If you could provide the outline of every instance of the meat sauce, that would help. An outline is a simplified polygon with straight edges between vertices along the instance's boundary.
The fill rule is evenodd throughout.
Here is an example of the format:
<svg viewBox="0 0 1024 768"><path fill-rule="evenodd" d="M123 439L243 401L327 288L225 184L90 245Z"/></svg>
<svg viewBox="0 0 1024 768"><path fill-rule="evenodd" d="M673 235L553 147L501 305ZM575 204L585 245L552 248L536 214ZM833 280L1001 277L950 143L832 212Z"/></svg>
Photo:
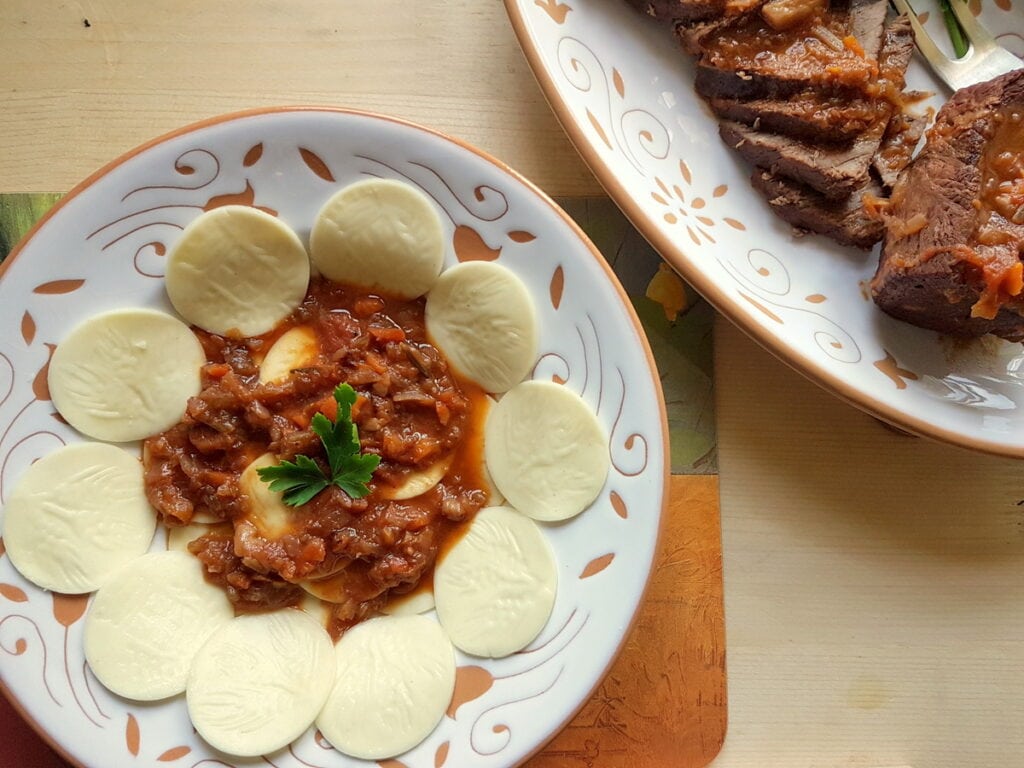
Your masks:
<svg viewBox="0 0 1024 768"><path fill-rule="evenodd" d="M978 207L983 217L982 226L988 224L994 215L1014 225L1024 225L1024 116L1019 109L1003 109L994 116L992 131L981 160L980 168L982 176Z"/></svg>
<svg viewBox="0 0 1024 768"><path fill-rule="evenodd" d="M779 29L774 28L757 14L747 16L702 40L705 62L718 69L751 73L791 73L812 82L845 87L865 89L878 76L878 63L866 55L858 43L847 35L845 15L831 12L821 8L805 16L796 24Z"/></svg>
<svg viewBox="0 0 1024 768"><path fill-rule="evenodd" d="M358 291L322 280L314 280L303 304L271 335L248 339L231 339L196 330L209 360L202 370L202 392L190 400L183 420L169 430L146 441L144 451L147 496L167 526L182 526L198 518L219 523L188 546L203 564L208 580L223 587L238 612L267 610L297 604L305 593L299 582L312 581L329 588L334 634L381 608L389 596L410 592L431 571L440 546L487 501L482 452L483 391L456 376L425 334L423 300L406 301ZM303 506L289 508L287 531L270 537L252 522L247 499L238 482L243 470L255 459L268 451L285 460L303 454L326 466L322 445L308 425L317 412L335 417L333 390L344 381L358 392L351 418L358 428L362 452L381 456L366 497L356 500L332 485ZM300 325L312 329L320 347L314 361L276 383L259 383L259 362L279 335ZM406 478L439 462L450 463L440 483L418 497L399 501L387 498Z"/></svg>
<svg viewBox="0 0 1024 768"><path fill-rule="evenodd" d="M1021 261L1021 252L1024 245L1024 119L1019 108L1009 109L1003 108L993 116L979 166L981 177L979 193L973 204L978 213L976 244L965 256L965 261L973 265L985 285L980 299L972 308L972 316L993 319L1002 305L1012 298L1019 296L1024 288L1024 265Z"/></svg>

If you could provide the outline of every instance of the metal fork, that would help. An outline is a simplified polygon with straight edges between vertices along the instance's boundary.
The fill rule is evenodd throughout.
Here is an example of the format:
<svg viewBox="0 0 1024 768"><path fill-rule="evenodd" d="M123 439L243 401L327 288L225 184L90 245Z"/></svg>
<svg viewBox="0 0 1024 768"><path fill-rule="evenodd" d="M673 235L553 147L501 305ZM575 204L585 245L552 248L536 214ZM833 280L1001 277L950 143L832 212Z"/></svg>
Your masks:
<svg viewBox="0 0 1024 768"><path fill-rule="evenodd" d="M960 59L951 59L939 49L918 19L917 15L907 0L890 0L899 12L907 14L914 30L916 45L937 75L953 90L989 80L997 76L1024 66L1024 62L1001 46L989 32L977 21L964 0L950 0L950 5L970 45L968 52Z"/></svg>

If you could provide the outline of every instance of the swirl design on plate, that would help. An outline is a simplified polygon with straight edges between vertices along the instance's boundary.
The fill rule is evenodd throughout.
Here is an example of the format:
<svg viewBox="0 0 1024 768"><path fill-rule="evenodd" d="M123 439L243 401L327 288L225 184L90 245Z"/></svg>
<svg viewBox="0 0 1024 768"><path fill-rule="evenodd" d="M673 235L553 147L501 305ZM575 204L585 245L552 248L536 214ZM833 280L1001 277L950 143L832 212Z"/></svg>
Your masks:
<svg viewBox="0 0 1024 768"><path fill-rule="evenodd" d="M355 155L360 159L385 168L418 188L433 199L445 212L453 223L457 223L457 217L452 212L446 202L454 201L463 210L477 220L488 223L497 221L505 216L509 210L508 198L503 192L487 184L476 184L470 193L458 193L450 182L435 169L425 163L417 161L407 161L409 165L427 172L428 176L441 185L448 195L444 195L431 184L382 160L365 155ZM475 204L468 199L476 200Z"/></svg>
<svg viewBox="0 0 1024 768"><path fill-rule="evenodd" d="M811 324L806 326L802 323L797 324L797 328L810 334L815 346L836 362L858 365L864 358L857 341L836 322L819 311L792 303L786 303L779 300L789 297L793 289L793 281L785 264L777 256L761 248L748 249L742 268L720 257L715 258L725 271L742 289L737 292L741 297L768 318L781 325L786 325L785 313L794 313L802 317L812 317ZM821 294L811 294L802 301L813 306L824 304L826 300Z"/></svg>
<svg viewBox="0 0 1024 768"><path fill-rule="evenodd" d="M154 206L129 213L111 221L88 234L85 240L89 240L123 223L133 219L160 211L175 209L187 209L202 210L202 206L193 204L167 204ZM118 234L112 234L108 232L104 237L113 237L101 246L101 250L107 250L121 240L135 233L154 226L171 226L181 230L182 226L174 222L162 221L150 221Z"/></svg>
<svg viewBox="0 0 1024 768"><path fill-rule="evenodd" d="M0 351L0 410L9 399L13 391L14 385L14 366L10 358L4 353Z"/></svg>
<svg viewBox="0 0 1024 768"><path fill-rule="evenodd" d="M221 170L221 162L213 153L206 149L197 148L183 151L174 161L173 168L179 175L186 177L196 176L196 183L192 184L161 184L147 185L135 188L128 192L121 198L121 202L125 202L128 198L140 193L153 190L193 191L205 188L211 184L219 177Z"/></svg>
<svg viewBox="0 0 1024 768"><path fill-rule="evenodd" d="M649 448L647 438L642 434L635 432L630 433L623 438L619 437L619 425L627 399L627 389L625 385L625 378L621 370L617 368L616 371L619 381L621 393L617 411L611 432L609 449L612 466L621 475L628 477L634 477L641 474L647 469L648 463Z"/></svg>
<svg viewBox="0 0 1024 768"><path fill-rule="evenodd" d="M0 505L5 501L9 467L13 455L25 453L28 457L20 464L16 460L14 466L26 466L49 452L33 446L41 441L57 441L50 449L64 445L64 439L49 429L37 429L20 436L16 430L25 418L30 420L34 417L32 405L50 401L47 379L49 364L56 346L44 341L45 359L31 381L30 389L32 396L10 419L0 419L0 457ZM10 355L0 351L0 393L0 412L13 394L18 372ZM85 280L56 280L36 286L32 292L33 296L55 296L73 293L85 284ZM36 340L37 327L31 311L26 308L22 315L21 334L27 348L20 358L12 351L16 359L24 360L35 352L32 348ZM8 378L7 384L2 384L3 378ZM10 446L3 452L4 446Z"/></svg>
<svg viewBox="0 0 1024 768"><path fill-rule="evenodd" d="M482 756L492 756L498 754L510 745L514 737L512 730L507 724L498 722L497 712L510 706L540 698L550 691L559 680L564 669L559 669L557 673L544 687L513 699L508 699L485 710L474 723L470 735L470 743L473 751ZM485 728L489 723L491 728ZM496 736L505 738L494 738Z"/></svg>
<svg viewBox="0 0 1024 768"><path fill-rule="evenodd" d="M86 236L86 241L97 240L101 253L109 250L126 240L132 253L131 262L136 273L144 277L163 278L163 257L166 252L168 242L182 230L187 219L203 209L203 204L196 201L186 202L168 200L125 213L99 226ZM187 177L199 174L194 184L160 184L135 187L121 197L122 204L138 193L158 191L165 193L192 193L206 188L215 182L222 172L221 161L207 149L190 149L178 155L173 164L174 172Z"/></svg>
<svg viewBox="0 0 1024 768"><path fill-rule="evenodd" d="M38 648L39 657L40 677L47 694L54 704L61 706L60 702L55 696L47 678L48 654L45 640L42 632L36 621L24 615L15 613L6 615L0 622L0 649L10 656L29 658L34 655L33 651ZM26 636L26 629L38 639L38 644L29 641Z"/></svg>
<svg viewBox="0 0 1024 768"><path fill-rule="evenodd" d="M657 160L663 160L668 157L671 146L671 136L665 125L652 113L647 110L636 108L625 110L621 116L619 122L622 135L629 140L635 139L636 149L640 149L652 159Z"/></svg>
<svg viewBox="0 0 1024 768"><path fill-rule="evenodd" d="M626 477L634 477L644 472L648 466L649 448L647 438L641 433L631 433L622 438L619 434L619 426L627 401L627 390L625 376L620 368L614 367L614 372L618 381L620 395L609 433L609 456L612 467L620 474ZM576 334L579 340L579 354L582 359L582 382L573 386L579 396L587 399L592 380L596 385L596 394L591 394L590 399L595 401L594 411L600 418L604 409L607 379L601 338L593 317L587 313L587 327L576 326ZM550 361L558 360L566 365L566 376L558 383L571 384L573 378L571 367L566 358L549 352L542 355L533 375L543 374L550 370ZM554 381L560 381L556 373L550 375ZM541 363L548 361L542 369Z"/></svg>
<svg viewBox="0 0 1024 768"><path fill-rule="evenodd" d="M133 266L138 273L146 277L159 278L163 276L162 267L162 258L166 253L166 247L162 242L152 241L142 245L136 250L133 260Z"/></svg>
<svg viewBox="0 0 1024 768"><path fill-rule="evenodd" d="M568 361L562 354L555 352L545 352L540 355L537 362L529 375L529 379L549 380L559 384L565 384L569 382L572 375L571 368Z"/></svg>
<svg viewBox="0 0 1024 768"><path fill-rule="evenodd" d="M176 199L183 193L188 200L169 200L125 213L96 228L86 236L86 241L97 240L101 251L106 251L125 241L133 248L132 263L136 273L147 278L163 278L164 258L170 242L197 213L230 204L252 206L276 216L277 211L255 203L256 194L250 179L244 178L244 187L239 191L214 194L205 193L200 200L194 193L207 189L219 179L226 167L213 151L203 148L194 148L179 154L173 163L173 170L182 176L198 176L195 184L158 184L133 188L120 199L122 204L138 193L155 192L172 193ZM256 164L262 156L262 142L250 148L242 160L242 167L249 168ZM316 163L321 161L314 155L301 154L304 161L318 175L326 174L333 181L328 170L318 171ZM300 153L307 152L299 147Z"/></svg>
<svg viewBox="0 0 1024 768"><path fill-rule="evenodd" d="M595 401L594 409L599 418L605 408L606 383L607 379L600 335L593 317L588 312L586 326L576 325L575 329L579 344L579 356L583 362L580 367L582 382L574 377L573 367L565 354L553 351L542 352L530 378L550 380L572 387L580 397L586 398L593 382L596 386L596 395L591 391L590 399ZM649 459L649 445L646 436L636 431L624 436L619 435L620 422L627 402L627 390L625 377L621 369L617 367L613 369L618 382L620 395L609 433L609 455L612 466L619 474L628 477L635 477L647 470Z"/></svg>
<svg viewBox="0 0 1024 768"><path fill-rule="evenodd" d="M520 670L491 678L491 684L496 685L505 680L517 680L513 685L516 697L506 699L481 711L473 721L470 733L470 745L475 753L482 756L490 756L500 753L513 741L514 733L506 723L499 722L498 711L514 705L540 698L553 688L564 671L564 666L560 666L554 674L548 673L542 678L537 688L536 673L561 656L573 643L588 623L589 617L574 609L552 637L531 648L516 653L512 660L524 659L534 654L542 654L542 659ZM531 687L532 691L524 696L522 692ZM497 685L499 690L504 690L504 686Z"/></svg>
<svg viewBox="0 0 1024 768"><path fill-rule="evenodd" d="M616 147L637 172L644 176L648 173L642 158L657 161L663 160L669 156L672 139L670 131L658 117L646 109L626 106L626 85L618 68L612 67L610 76L599 58L590 47L577 38L566 36L557 41L556 56L559 68L567 83L588 98L584 111L587 121L605 148L614 151Z"/></svg>
<svg viewBox="0 0 1024 768"><path fill-rule="evenodd" d="M460 195L455 190L452 183L446 180L438 171L423 163L412 161L411 165L424 169L431 174L445 187L464 210L478 220L485 222L494 222L505 216L509 210L509 202L505 193L487 184L479 184L472 189L472 197L476 204L467 203L464 194Z"/></svg>

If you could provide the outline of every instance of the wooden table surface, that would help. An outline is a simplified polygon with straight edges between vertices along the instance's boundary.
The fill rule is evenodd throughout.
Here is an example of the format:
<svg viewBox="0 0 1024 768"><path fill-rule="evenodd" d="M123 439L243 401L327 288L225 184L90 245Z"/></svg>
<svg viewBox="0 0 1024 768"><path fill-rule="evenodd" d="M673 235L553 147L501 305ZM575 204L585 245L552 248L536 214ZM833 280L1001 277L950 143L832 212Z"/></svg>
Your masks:
<svg viewBox="0 0 1024 768"><path fill-rule="evenodd" d="M1024 466L896 434L799 377L724 321L717 322L715 343L718 430L729 665L729 733L714 766L986 768L1024 763ZM64 191L105 162L150 137L197 119L241 108L270 104L325 103L382 111L421 122L469 141L509 163L554 197L602 194L550 113L515 41L500 0L297 0L277 3L180 0L176 2L5 0L0 12L0 192Z"/></svg>

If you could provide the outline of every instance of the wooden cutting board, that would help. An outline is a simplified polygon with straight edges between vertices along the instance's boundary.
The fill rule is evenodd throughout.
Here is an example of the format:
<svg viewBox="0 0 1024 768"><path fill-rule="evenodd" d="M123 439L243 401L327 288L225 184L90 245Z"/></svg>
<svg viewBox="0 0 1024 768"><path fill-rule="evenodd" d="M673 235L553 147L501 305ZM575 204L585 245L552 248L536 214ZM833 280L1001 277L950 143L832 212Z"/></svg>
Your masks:
<svg viewBox="0 0 1024 768"><path fill-rule="evenodd" d="M720 517L710 370L711 310L673 274L608 199L577 198L558 201L579 223L611 263L644 323L660 372L669 413L673 473L659 547L646 597L621 653L587 703L550 743L525 764L532 768L703 768L719 753L726 734L726 677ZM0 768L64 768L65 763L50 751L0 695ZM0 261L27 228L60 196L54 195L0 195Z"/></svg>
<svg viewBox="0 0 1024 768"><path fill-rule="evenodd" d="M526 765L530 768L566 768L573 766L609 768L702 768L717 755L724 741L727 721L721 542L718 475L673 475L670 484L669 502L660 545L647 595L625 647L600 686L573 721Z"/></svg>

